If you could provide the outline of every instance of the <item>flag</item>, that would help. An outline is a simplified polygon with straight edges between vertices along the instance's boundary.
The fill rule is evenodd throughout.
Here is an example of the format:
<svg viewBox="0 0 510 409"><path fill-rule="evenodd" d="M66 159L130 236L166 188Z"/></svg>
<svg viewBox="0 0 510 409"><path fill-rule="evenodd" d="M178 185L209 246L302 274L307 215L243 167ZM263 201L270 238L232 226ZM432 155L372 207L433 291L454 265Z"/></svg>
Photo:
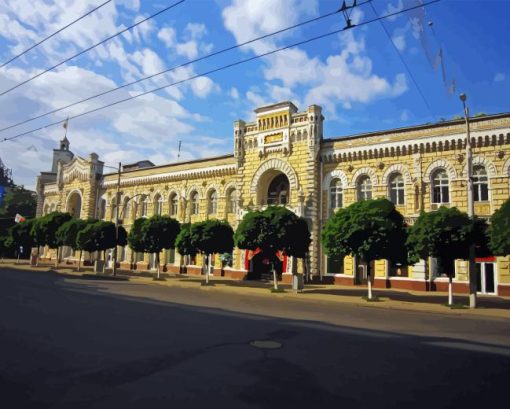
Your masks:
<svg viewBox="0 0 510 409"><path fill-rule="evenodd" d="M67 130L68 126L68 117L65 122L63 124L63 128Z"/></svg>
<svg viewBox="0 0 510 409"><path fill-rule="evenodd" d="M18 223L22 222L26 220L27 219L19 214L16 214L15 219L15 223Z"/></svg>

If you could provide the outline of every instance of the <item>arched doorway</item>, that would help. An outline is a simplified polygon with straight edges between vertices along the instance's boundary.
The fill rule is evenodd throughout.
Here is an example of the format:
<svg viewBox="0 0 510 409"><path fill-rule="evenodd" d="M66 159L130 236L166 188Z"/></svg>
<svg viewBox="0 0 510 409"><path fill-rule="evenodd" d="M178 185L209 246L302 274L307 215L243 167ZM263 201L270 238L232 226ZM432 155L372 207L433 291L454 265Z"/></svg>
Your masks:
<svg viewBox="0 0 510 409"><path fill-rule="evenodd" d="M67 211L71 216L76 218L80 218L82 201L81 199L81 195L77 192L73 192L69 197L67 203Z"/></svg>
<svg viewBox="0 0 510 409"><path fill-rule="evenodd" d="M276 253L265 251L259 249L259 250L254 251L250 261L250 265L248 269L248 279L258 280L263 279L273 280L272 268L274 268L277 274L278 279L281 279L281 275L285 267L285 257L278 252Z"/></svg>

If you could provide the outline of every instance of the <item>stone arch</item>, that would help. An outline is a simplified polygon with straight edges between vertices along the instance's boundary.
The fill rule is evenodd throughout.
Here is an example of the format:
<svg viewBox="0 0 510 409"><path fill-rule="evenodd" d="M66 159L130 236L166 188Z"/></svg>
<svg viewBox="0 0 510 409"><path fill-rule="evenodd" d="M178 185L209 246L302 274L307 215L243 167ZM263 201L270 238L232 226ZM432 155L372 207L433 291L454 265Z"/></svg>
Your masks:
<svg viewBox="0 0 510 409"><path fill-rule="evenodd" d="M503 176L510 177L510 158L508 158L505 162L503 166L502 172Z"/></svg>
<svg viewBox="0 0 510 409"><path fill-rule="evenodd" d="M339 169L335 169L324 176L323 183L323 187L322 185L323 190L328 190L331 182L334 179L340 179L342 183L342 186L344 189L348 187L348 180L346 175L343 171Z"/></svg>
<svg viewBox="0 0 510 409"><path fill-rule="evenodd" d="M186 199L189 199L192 193L195 191L198 193L198 198L201 199L202 199L203 195L201 190L198 185L193 185L187 189L185 196Z"/></svg>
<svg viewBox="0 0 510 409"><path fill-rule="evenodd" d="M381 182L382 185L387 185L389 180L389 177L394 173L400 173L404 178L406 184L411 184L412 182L412 178L406 166L402 164L392 164L387 168L382 177Z"/></svg>
<svg viewBox="0 0 510 409"><path fill-rule="evenodd" d="M374 170L368 167L364 167L359 169L354 173L354 174L351 180L351 187L356 187L357 182L360 176L367 175L371 180L372 186L378 185L378 181L377 176Z"/></svg>
<svg viewBox="0 0 510 409"><path fill-rule="evenodd" d="M253 176L250 188L250 193L256 193L260 180L264 173L270 170L274 170L279 171L287 176L291 189L297 191L298 187L298 179L296 173L290 164L280 159L273 158L261 164Z"/></svg>
<svg viewBox="0 0 510 409"><path fill-rule="evenodd" d="M83 199L81 191L76 189L70 192L67 196L66 201L66 211L71 214L72 217L80 218L82 210L83 203Z"/></svg>
<svg viewBox="0 0 510 409"><path fill-rule="evenodd" d="M227 193L231 190L234 189L238 191L238 193L240 189L238 187L235 182L230 182L226 184L225 185L221 193L222 195L222 196L226 197Z"/></svg>
<svg viewBox="0 0 510 409"><path fill-rule="evenodd" d="M436 169L440 168L445 169L448 174L450 181L457 179L457 173L455 169L447 160L443 159L437 159L429 164L424 174L423 178L424 182L429 183L431 179L431 176Z"/></svg>
<svg viewBox="0 0 510 409"><path fill-rule="evenodd" d="M477 156L473 157L472 162L473 166L480 165L484 166L485 170L486 170L488 175L490 178L498 176L497 175L497 171L495 165L490 160L483 156ZM463 166L462 177L466 178L467 176L467 163Z"/></svg>

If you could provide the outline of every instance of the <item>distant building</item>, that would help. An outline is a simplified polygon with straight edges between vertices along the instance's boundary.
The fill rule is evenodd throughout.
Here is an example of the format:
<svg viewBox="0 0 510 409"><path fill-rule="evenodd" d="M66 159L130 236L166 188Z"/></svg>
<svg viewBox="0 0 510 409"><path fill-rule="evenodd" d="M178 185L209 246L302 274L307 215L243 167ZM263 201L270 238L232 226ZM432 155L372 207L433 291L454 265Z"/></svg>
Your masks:
<svg viewBox="0 0 510 409"><path fill-rule="evenodd" d="M333 261L324 255L319 242L321 228L332 212L358 200L387 196L411 224L422 210L429 211L442 206L454 206L467 211L465 143L465 125L463 119L333 138L324 138L322 108L313 104L301 113L292 102L283 102L255 109L256 121L249 123L239 120L233 123L234 151L232 155L155 166L147 160L124 166L121 178L120 218L128 230L134 219L159 214L168 214L182 222L194 222L208 218L226 219L235 228L246 211L272 205L284 205L310 222L312 238L308 263L312 274L330 282L352 285L367 282L361 262L351 257ZM103 164L94 153L87 159L73 156L65 139L55 152L52 172L42 173L38 180L38 215L58 209L82 218L94 217L112 221L116 210L115 196L117 181L116 173L103 174ZM487 218L510 196L510 113L471 118L476 215ZM374 263L374 284L379 287L446 290L447 279L438 275L435 259L430 259L405 268L380 259ZM477 262L480 292L510 296L509 257L490 257ZM242 278L248 270L257 270L261 265L265 255L236 249L233 255L233 265L224 270L225 275ZM154 267L154 257L140 254L132 255L129 248L120 250L123 267L134 260L140 269ZM467 291L467 262L459 260L456 264L455 291ZM182 260L170 249L160 258L167 269L174 272ZM282 256L283 279L288 280L297 263ZM188 273L196 273L200 267L189 266ZM220 259L216 257L216 266L220 267ZM199 266L202 260L192 260Z"/></svg>

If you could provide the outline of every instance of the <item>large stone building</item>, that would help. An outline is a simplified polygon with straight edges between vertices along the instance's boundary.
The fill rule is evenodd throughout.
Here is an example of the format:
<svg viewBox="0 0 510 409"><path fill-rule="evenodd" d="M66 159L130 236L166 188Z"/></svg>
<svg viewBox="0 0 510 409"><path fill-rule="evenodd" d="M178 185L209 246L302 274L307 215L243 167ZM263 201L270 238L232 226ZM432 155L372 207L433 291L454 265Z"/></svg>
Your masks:
<svg viewBox="0 0 510 409"><path fill-rule="evenodd" d="M209 218L225 219L235 228L245 212L250 209L259 209L270 204L281 204L307 219L311 228L312 240L308 261L311 274L324 280L344 284L358 284L366 281L365 270L360 261L347 256L342 260L329 260L322 251L319 240L321 228L332 212L357 200L380 197L390 198L410 224L421 212L433 210L442 205L467 210L466 163L465 147L466 137L464 119L333 138L323 138L323 117L321 107L313 105L301 112L289 101L255 109L256 122L235 121L233 131L234 151L231 155L155 166L148 160L124 166L120 180L120 219L128 230L135 218L159 214L168 214L182 222L193 222ZM77 217L114 220L116 207L115 199L118 180L116 172L104 173L103 164L94 152L87 158L75 157L69 150L69 143L66 138L55 151L52 172L42 172L37 181L38 215L54 210L68 211ZM470 118L474 169L475 214L487 218L510 196L510 113ZM375 286L431 290L445 288L447 279L438 275L435 260L430 259L409 267L395 266L384 260L375 261ZM510 295L509 257L490 257L477 262L480 292ZM233 253L233 263L221 273L235 277L243 277L248 270L256 269L263 257L237 249ZM134 261L138 269L153 268L154 256L139 254L132 255L129 248L119 249L123 267ZM455 286L457 291L467 291L467 263L460 260L456 262ZM180 257L170 250L160 258L170 272L181 264ZM283 260L283 278L287 279L297 264L291 260ZM189 266L188 273L198 271L198 267ZM221 265L218 256L214 264Z"/></svg>

